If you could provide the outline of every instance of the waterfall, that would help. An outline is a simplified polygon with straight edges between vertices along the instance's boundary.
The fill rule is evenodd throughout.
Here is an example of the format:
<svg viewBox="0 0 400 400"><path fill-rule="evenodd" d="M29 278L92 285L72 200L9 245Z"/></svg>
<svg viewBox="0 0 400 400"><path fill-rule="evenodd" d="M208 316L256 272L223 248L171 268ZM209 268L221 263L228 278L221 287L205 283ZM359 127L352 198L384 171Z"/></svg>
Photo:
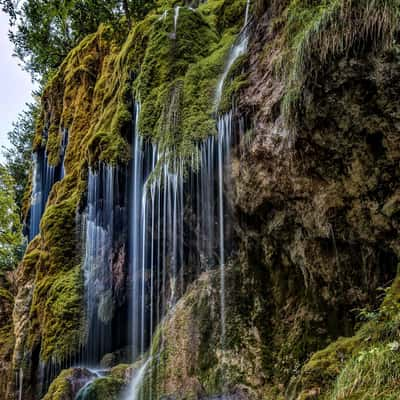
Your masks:
<svg viewBox="0 0 400 400"><path fill-rule="evenodd" d="M221 347L224 351L226 330L225 327L225 228L225 213L224 191L229 191L229 179L230 173L224 173L224 167L230 165L230 152L232 136L232 111L218 117L217 125L218 137L217 135L218 147L218 199L219 253L220 277L220 291L221 325ZM224 84L230 70L238 58L247 52L248 40L248 32L247 27L249 15L250 4L250 0L248 0L246 6L245 21L243 29L239 36L239 40L234 44L229 53L225 68L218 83L215 98L215 102L217 111L220 104L223 91Z"/></svg>
<svg viewBox="0 0 400 400"><path fill-rule="evenodd" d="M88 192L87 207L83 217L85 237L84 260L83 265L85 293L85 306L87 343L84 358L89 365L98 361L100 356L110 351L111 339L111 322L113 314L112 282L113 278L112 263L114 207L115 167L101 165L99 171L89 171L87 194Z"/></svg>
<svg viewBox="0 0 400 400"><path fill-rule="evenodd" d="M211 136L199 144L188 162L176 155L173 149L161 149L140 137L139 126L140 105L137 101L134 107L132 146L130 212L130 232L131 308L131 330L134 360L144 354L152 341L154 329L185 291L185 285L205 270L219 266L220 277L221 349L225 349L225 266L232 249L230 220L231 208L227 199L230 189L230 176L231 148L235 139L234 134L233 110L217 117L217 136ZM225 67L217 86L215 97L217 109L221 99L224 83L233 64L246 51L248 42L247 29L244 29L229 53ZM129 400L133 400L137 398L139 384L143 378L148 361L144 364L142 373L136 375L131 387ZM179 15L179 7L175 7L174 32L176 34ZM246 26L248 21L249 2L246 9ZM191 222L186 220L185 215L191 216Z"/></svg>
<svg viewBox="0 0 400 400"><path fill-rule="evenodd" d="M132 175L130 234L130 250L132 289L132 326L133 348L134 358L144 353L152 339L154 328L160 322L160 318L170 306L174 304L178 297L177 280L183 281L178 276L178 272L182 272L183 260L183 179L182 166L180 162L168 160L168 153L160 154L156 145L143 142L138 131L138 117L141 107L136 103L135 108L135 126L133 134ZM157 164L162 167L156 172Z"/></svg>
<svg viewBox="0 0 400 400"><path fill-rule="evenodd" d="M176 39L177 32L178 22L180 10L180 6L176 6L175 8L174 19L174 33Z"/></svg>
<svg viewBox="0 0 400 400"><path fill-rule="evenodd" d="M32 188L31 197L30 218L29 241L31 241L39 232L39 227L40 221L42 214L42 200L43 196L42 189L42 169L38 159L38 153L34 153L32 157L32 162L33 166L32 171Z"/></svg>
<svg viewBox="0 0 400 400"><path fill-rule="evenodd" d="M84 274L86 330L81 362L86 365L98 365L103 355L115 350L112 325L116 312L113 261L123 226L127 225L127 232L129 276L129 311L128 326L133 360L138 359L146 353L153 338L154 330L185 292L185 286L206 270L217 269L220 274L221 349L225 350L225 267L232 250L230 221L231 209L229 201L231 149L235 138L233 111L228 112L216 118L217 135L209 137L197 145L189 161L178 156L174 149L165 149L141 136L139 130L140 102L135 102L133 111L132 132L132 157L128 173L123 174L129 178L129 199L121 199L119 183L121 178L117 167L102 164L88 173L88 179L86 207L82 215L83 268ZM230 51L216 89L215 102L217 109L221 99L224 83L233 64L246 51L248 38L245 28ZM127 399L133 400L137 398L150 358L148 358L137 372L130 387ZM174 34L177 33L180 7L175 7ZM65 156L65 147L69 137L65 131L62 143L62 162ZM246 25L249 12L246 8ZM124 214L125 200L128 206Z"/></svg>
<svg viewBox="0 0 400 400"><path fill-rule="evenodd" d="M225 248L225 235L227 228L227 219L225 214L228 210L228 206L225 202L225 198L224 194L230 192L230 171L225 171L225 168L230 168L230 155L232 136L232 123L233 113L230 111L219 118L218 123L218 183L219 225L220 275L220 287L221 317L221 346L224 350L225 330Z"/></svg>
<svg viewBox="0 0 400 400"><path fill-rule="evenodd" d="M68 143L68 131L65 127L62 132L61 151L60 150L61 162L61 178L62 180L65 176L65 159L66 151Z"/></svg>
<svg viewBox="0 0 400 400"><path fill-rule="evenodd" d="M132 288L131 296L132 310L132 338L134 359L145 353L153 338L154 328L160 324L162 318L174 305L185 290L186 274L196 277L202 271L219 265L221 277L221 345L224 346L225 328L225 263L232 246L227 244L230 238L230 228L229 223L230 207L226 199L230 181L229 174L230 154L233 138L233 112L229 112L218 118L218 136L211 136L199 145L191 160L190 169L185 179L183 160L165 151L159 152L157 146L146 142L141 138L138 129L138 117L141 107L136 103L135 110L131 168L130 225L130 257ZM185 212L191 212L195 219L194 226L186 227ZM195 265L190 265L191 270L185 270L188 260ZM192 247L184 245L186 242L197 244ZM136 398L132 394L129 400Z"/></svg>
<svg viewBox="0 0 400 400"><path fill-rule="evenodd" d="M244 26L245 27L247 26L249 21L250 7L250 2L251 4L250 0L247 0L245 15L245 19Z"/></svg>
<svg viewBox="0 0 400 400"><path fill-rule="evenodd" d="M23 400L22 396L23 394L23 381L24 377L23 374L23 370L21 367L19 370L19 373L17 373L18 387L18 400Z"/></svg>
<svg viewBox="0 0 400 400"><path fill-rule="evenodd" d="M30 211L29 232L28 238L30 242L39 232L40 228L40 222L46 206L47 201L53 185L60 179L59 168L49 164L47 154L45 149L41 149L34 153L33 152L32 161L32 180L31 203Z"/></svg>
<svg viewBox="0 0 400 400"><path fill-rule="evenodd" d="M47 201L53 186L55 183L63 178L65 174L64 162L65 154L68 143L68 133L66 128L62 132L60 152L60 157L61 161L59 165L55 166L49 164L48 156L45 148L41 148L32 154L32 183L31 198L29 222L29 231L28 238L30 242L40 231L40 222L46 207Z"/></svg>
<svg viewBox="0 0 400 400"><path fill-rule="evenodd" d="M138 400L142 383L148 366L152 358L148 358L136 372L130 385L127 393L125 397L126 400Z"/></svg>
<svg viewBox="0 0 400 400"><path fill-rule="evenodd" d="M126 342L127 327L121 326L116 333L112 328L114 321L126 322L126 313L123 306L127 273L120 267L126 263L125 249L127 232L126 221L127 221L126 168L100 164L97 170L90 170L88 175L87 196L87 205L82 217L83 266L84 280L86 333L81 361L87 366L92 366L96 367L104 355L113 351Z"/></svg>

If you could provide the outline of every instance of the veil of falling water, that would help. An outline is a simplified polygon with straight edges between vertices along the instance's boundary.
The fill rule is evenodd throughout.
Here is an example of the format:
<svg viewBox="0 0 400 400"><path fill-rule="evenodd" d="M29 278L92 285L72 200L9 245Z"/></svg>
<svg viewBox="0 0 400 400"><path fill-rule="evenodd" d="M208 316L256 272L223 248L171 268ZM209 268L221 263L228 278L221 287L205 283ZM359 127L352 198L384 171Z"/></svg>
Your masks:
<svg viewBox="0 0 400 400"><path fill-rule="evenodd" d="M112 262L114 208L115 171L114 167L101 165L99 172L90 170L88 180L88 191L87 208L84 214L84 237L85 248L83 268L84 272L86 323L87 344L85 350L84 358L89 365L94 365L99 361L98 357L111 351L111 338L112 300Z"/></svg>
<svg viewBox="0 0 400 400"><path fill-rule="evenodd" d="M129 199L117 199L121 191L118 185L120 180L117 168L101 164L98 169L89 171L86 208L81 217L82 221L83 264L85 287L86 336L80 354L64 365L78 363L88 366L97 366L103 355L113 351L113 319L115 315L114 302L113 261L116 242L115 234L129 217L128 247L130 294L129 324L132 349L132 359L137 360L146 353L153 338L154 331L185 290L185 286L204 271L219 267L220 277L221 350L225 345L225 265L232 249L231 238L229 193L231 148L237 133L233 118L233 110L221 115L216 120L217 134L198 144L189 161L174 155L174 149L163 149L141 138L138 126L141 105L137 101L134 106L132 145L132 159L129 173L124 175L130 177ZM221 99L225 81L233 64L247 49L248 1L245 26L228 55L225 67L216 88L215 103L217 110ZM138 400L140 384L150 363L148 357L135 376L125 399ZM31 197L42 202L47 193L42 184ZM174 35L176 38L180 8L176 7L174 17ZM66 131L62 143L62 160L65 153L68 137ZM38 168L35 182L42 182L43 168ZM54 376L59 368L51 366L50 378ZM54 180L52 170L46 173L50 181ZM60 177L65 174L62 161ZM122 210L127 203L127 214Z"/></svg>
<svg viewBox="0 0 400 400"><path fill-rule="evenodd" d="M46 207L46 204L52 188L55 183L64 177L65 173L64 160L67 142L68 140L68 133L66 129L64 129L61 134L62 138L61 143L60 155L61 161L57 167L49 164L48 156L44 147L35 152L32 157L32 185L31 202L28 238L30 242L39 232L41 219Z"/></svg>
<svg viewBox="0 0 400 400"><path fill-rule="evenodd" d="M188 169L183 160L165 151L159 151L156 145L149 143L143 143L138 127L140 105L136 102L133 139L132 170L131 221L131 238L130 245L132 280L132 329L134 352L136 357L144 354L152 340L154 327L160 323L162 318L184 292L185 276L196 275L219 264L220 270L221 346L224 351L225 331L225 267L226 259L232 247L229 222L231 210L226 199L230 185L230 154L234 135L233 110L218 117L217 122L218 135L210 137L198 146L197 151L193 153ZM230 51L224 71L217 86L215 101L217 109L221 100L224 83L232 66L238 58L246 52L248 39L246 27L248 23L250 1L246 8L245 24L238 40ZM139 376L144 375L148 359L133 381L126 399L135 400L139 398L138 394ZM180 7L176 7L174 18L174 33L176 37ZM191 227L185 219L187 212L195 217L195 228Z"/></svg>

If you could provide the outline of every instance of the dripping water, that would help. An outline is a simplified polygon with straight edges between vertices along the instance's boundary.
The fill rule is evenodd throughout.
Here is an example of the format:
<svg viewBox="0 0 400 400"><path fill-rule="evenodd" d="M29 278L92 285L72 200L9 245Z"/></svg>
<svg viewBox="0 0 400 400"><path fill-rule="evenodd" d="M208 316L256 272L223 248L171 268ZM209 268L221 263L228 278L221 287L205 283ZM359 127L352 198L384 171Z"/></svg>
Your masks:
<svg viewBox="0 0 400 400"><path fill-rule="evenodd" d="M175 7L174 20L174 37L176 38L177 33L178 23L180 11L181 6L177 6Z"/></svg>
<svg viewBox="0 0 400 400"><path fill-rule="evenodd" d="M250 2L251 4L250 0L247 0L245 15L245 19L244 26L245 27L247 26L249 21L250 7Z"/></svg>
<svg viewBox="0 0 400 400"><path fill-rule="evenodd" d="M66 151L68 144L68 130L64 128L62 132L61 150L60 154L61 158L61 178L62 180L65 176L65 159Z"/></svg>
<svg viewBox="0 0 400 400"><path fill-rule="evenodd" d="M152 358L148 358L138 370L137 370L129 387L127 397L126 395L126 400L138 400L142 383L148 366Z"/></svg>
<svg viewBox="0 0 400 400"><path fill-rule="evenodd" d="M41 148L32 154L32 185L30 211L29 224L29 231L28 238L30 242L40 231L40 222L46 207L47 201L53 186L55 183L64 177L64 157L68 141L67 131L63 130L62 136L60 154L61 163L57 166L50 165L47 153L45 148Z"/></svg>
<svg viewBox="0 0 400 400"><path fill-rule="evenodd" d="M83 216L84 232L84 259L83 263L85 294L86 338L86 347L84 359L89 365L95 365L99 360L99 356L103 355L110 351L112 310L112 255L114 208L114 193L115 171L113 167L101 165L99 171L89 170L87 207Z"/></svg>
<svg viewBox="0 0 400 400"><path fill-rule="evenodd" d="M23 369L21 368L19 369L18 380L18 400L23 400L22 396L23 392L23 382L24 378L23 373Z"/></svg>
<svg viewBox="0 0 400 400"><path fill-rule="evenodd" d="M229 53L227 62L223 73L218 83L215 96L215 103L217 110L220 104L222 96L224 84L230 70L234 64L236 60L246 52L247 48L248 40L248 36L246 30L243 30L239 37L239 40L231 49Z"/></svg>

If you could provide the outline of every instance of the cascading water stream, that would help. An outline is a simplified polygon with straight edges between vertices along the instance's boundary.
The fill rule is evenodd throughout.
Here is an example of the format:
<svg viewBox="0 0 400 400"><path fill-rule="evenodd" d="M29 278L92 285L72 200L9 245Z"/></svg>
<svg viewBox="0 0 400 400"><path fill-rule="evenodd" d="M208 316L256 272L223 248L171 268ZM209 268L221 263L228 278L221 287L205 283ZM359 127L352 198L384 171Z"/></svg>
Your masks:
<svg viewBox="0 0 400 400"><path fill-rule="evenodd" d="M47 153L45 148L41 148L32 154L32 181L31 202L29 224L29 231L28 238L30 242L40 231L40 222L46 207L46 204L52 188L55 183L63 178L65 174L64 163L65 152L68 141L68 134L66 129L63 129L62 136L60 154L61 163L57 166L50 165Z"/></svg>
<svg viewBox="0 0 400 400"><path fill-rule="evenodd" d="M126 396L125 397L126 400L138 400L139 398L140 391L142 382L148 366L152 358L148 358L136 372L130 385L129 386L128 392Z"/></svg>
<svg viewBox="0 0 400 400"><path fill-rule="evenodd" d="M218 117L217 125L218 133L218 193L219 215L219 251L220 273L220 291L221 313L221 347L224 351L225 343L225 277L225 228L224 201L224 191L229 191L229 183L228 178L231 173L224 173L224 166L230 166L230 154L232 131L232 126L233 112L231 111ZM246 53L248 42L248 32L247 28L249 16L250 4L250 0L247 0L245 19L244 26L239 36L239 40L235 43L230 52L228 58L224 71L219 80L215 96L215 102L217 111L220 104L224 85L230 70L238 58Z"/></svg>
<svg viewBox="0 0 400 400"><path fill-rule="evenodd" d="M222 99L223 88L224 84L230 70L234 64L236 60L246 52L247 48L248 40L248 35L246 27L239 35L239 39L236 44L235 43L229 53L228 59L223 73L218 83L216 92L215 97L215 103L217 110Z"/></svg>
<svg viewBox="0 0 400 400"><path fill-rule="evenodd" d="M250 9L251 1L249 0L247 0L245 15L245 19L244 26L245 27L247 26L249 21Z"/></svg>
<svg viewBox="0 0 400 400"><path fill-rule="evenodd" d="M221 284L220 292L221 312L221 350L225 348L225 266L229 251L229 218L230 208L226 199L230 184L230 153L234 135L232 111L222 115L216 120L218 133L199 144L188 165L171 150L159 149L157 145L147 142L140 136L139 127L140 104L135 102L134 113L132 147L132 159L130 167L130 191L128 204L129 228L127 233L129 245L130 316L129 323L133 359L137 359L146 352L153 339L154 330L184 292L186 284L204 271L219 265ZM102 356L113 351L112 322L115 315L114 302L113 262L116 243L115 234L127 220L122 211L124 201L119 199L118 176L117 168L101 164L97 170L90 170L88 174L87 205L82 217L83 261L85 292L86 335L78 362L87 366L97 366ZM218 109L225 81L233 64L247 49L247 33L245 28L229 53L225 68L217 85L215 100ZM37 168L33 186L38 182L38 189L33 191L36 200L42 204L50 191L46 182L55 180L55 174L47 165L47 158L44 154L46 168ZM127 400L137 399L142 381L150 361L149 357L134 377ZM61 149L62 170L61 177L65 174L64 165L65 151L68 141L68 132L64 131ZM174 32L176 36L179 20L179 7L175 7ZM47 376L54 377L60 368L55 362ZM185 217L186 212L192 216L194 222L192 227ZM65 364L71 366L71 360Z"/></svg>
<svg viewBox="0 0 400 400"><path fill-rule="evenodd" d="M178 23L180 11L181 6L177 6L175 7L174 20L174 31L175 39L177 34Z"/></svg>
<svg viewBox="0 0 400 400"><path fill-rule="evenodd" d="M24 369L20 368L17 378L18 382L18 400L23 400L22 396L23 394L23 382L24 378L23 374L23 370Z"/></svg>
<svg viewBox="0 0 400 400"><path fill-rule="evenodd" d="M62 180L65 176L65 159L66 151L68 144L68 131L67 129L63 129L62 135L61 148L60 157L61 155L61 178Z"/></svg>
<svg viewBox="0 0 400 400"><path fill-rule="evenodd" d="M59 180L58 173L56 177L56 168L49 164L47 155L44 149L33 154L33 167L32 188L31 203L30 218L29 241L30 241L39 233L40 227L40 222L45 209L48 197L55 182Z"/></svg>
<svg viewBox="0 0 400 400"><path fill-rule="evenodd" d="M86 329L86 346L83 360L89 365L95 366L98 361L99 356L103 355L110 351L111 336L112 302L112 285L113 275L111 259L112 259L113 237L115 169L109 166L101 166L99 171L89 171L87 208L83 216L84 232L84 244L85 242L83 267L84 273Z"/></svg>

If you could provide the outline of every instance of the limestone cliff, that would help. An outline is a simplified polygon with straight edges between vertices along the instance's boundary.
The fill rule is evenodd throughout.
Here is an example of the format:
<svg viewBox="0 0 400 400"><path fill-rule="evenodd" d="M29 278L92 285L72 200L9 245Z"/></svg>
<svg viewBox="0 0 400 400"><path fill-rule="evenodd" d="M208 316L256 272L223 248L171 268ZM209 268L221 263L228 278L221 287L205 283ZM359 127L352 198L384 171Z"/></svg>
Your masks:
<svg viewBox="0 0 400 400"><path fill-rule="evenodd" d="M184 239L178 252L164 257L168 266L181 262L179 273L160 278L162 271L153 276L148 266L143 266L140 318L148 325L141 333L141 356L147 360L140 389L144 399L396 399L399 395L399 303L400 129L400 49L399 40L400 5L396 0L250 1L250 17L243 28L246 0L208 0L191 9L184 1L167 1L134 25L127 38L114 28L103 25L71 52L44 90L43 108L34 143L34 152L45 154L49 166L65 168L65 174L52 187L39 230L14 276L14 287L0 292L0 367L9 377L0 381L0 394L8 399L61 399L84 399L121 398L132 377L141 373L140 362L130 368L133 353L127 314L131 316L135 276L129 272L132 235L127 220L133 221L131 182L136 182L133 163L136 129L147 145L158 146L148 161L153 167L148 177L149 185L165 172L165 165L179 165L177 179L182 179L182 200L173 210L183 218L178 230ZM90 205L89 180L106 165L116 170L111 187L116 193L111 251L106 255L112 276L99 281L96 287L107 284L110 290L95 307L99 319L106 320L114 334L105 353L98 356L109 375L98 378L86 369L68 369L84 363L90 337L85 310L85 216ZM233 176L223 198L225 209L218 214L230 220L219 231L231 248L227 256L218 249L218 236L207 236L198 220L208 203L195 197L200 166L193 162L197 150L208 136L220 134L215 120L229 114L230 129L235 132L226 166L216 165L220 174L227 171ZM170 229L165 221L158 226L154 212L143 234ZM227 62L239 42L244 50L230 66ZM215 92L223 75L221 103L215 104ZM102 215L107 200L105 194L95 215ZM66 153L62 152L64 131L69 132ZM32 217L32 210L26 213L27 224ZM209 243L209 255L201 243ZM161 248L159 236L153 247ZM365 373L374 367L373 377Z"/></svg>

